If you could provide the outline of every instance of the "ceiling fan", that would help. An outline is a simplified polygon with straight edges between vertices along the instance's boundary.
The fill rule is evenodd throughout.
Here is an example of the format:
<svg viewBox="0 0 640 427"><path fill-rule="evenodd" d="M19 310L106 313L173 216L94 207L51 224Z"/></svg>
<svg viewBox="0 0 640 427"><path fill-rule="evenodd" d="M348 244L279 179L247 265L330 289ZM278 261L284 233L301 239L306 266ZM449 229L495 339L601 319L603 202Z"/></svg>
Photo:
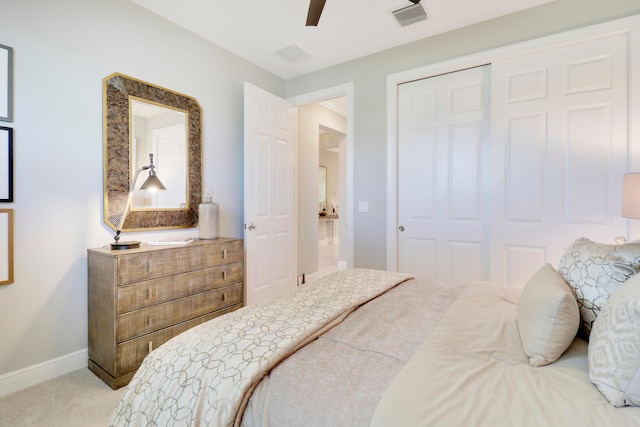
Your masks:
<svg viewBox="0 0 640 427"><path fill-rule="evenodd" d="M323 10L326 0L310 0L310 3L306 22L306 26L317 26ZM419 0L408 0L415 5L416 5L421 1Z"/></svg>
<svg viewBox="0 0 640 427"><path fill-rule="evenodd" d="M326 0L310 0L310 2L307 19L306 26L317 26L325 4Z"/></svg>

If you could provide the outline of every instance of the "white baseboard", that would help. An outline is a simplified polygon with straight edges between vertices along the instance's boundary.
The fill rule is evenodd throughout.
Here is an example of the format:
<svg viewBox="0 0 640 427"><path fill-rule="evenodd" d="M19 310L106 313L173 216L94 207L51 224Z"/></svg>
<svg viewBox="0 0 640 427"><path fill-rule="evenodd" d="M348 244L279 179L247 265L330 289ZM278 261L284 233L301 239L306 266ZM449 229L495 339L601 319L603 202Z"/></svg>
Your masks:
<svg viewBox="0 0 640 427"><path fill-rule="evenodd" d="M86 367L88 366L88 349L85 349L72 353L34 365L0 376L0 397L4 396L31 386Z"/></svg>

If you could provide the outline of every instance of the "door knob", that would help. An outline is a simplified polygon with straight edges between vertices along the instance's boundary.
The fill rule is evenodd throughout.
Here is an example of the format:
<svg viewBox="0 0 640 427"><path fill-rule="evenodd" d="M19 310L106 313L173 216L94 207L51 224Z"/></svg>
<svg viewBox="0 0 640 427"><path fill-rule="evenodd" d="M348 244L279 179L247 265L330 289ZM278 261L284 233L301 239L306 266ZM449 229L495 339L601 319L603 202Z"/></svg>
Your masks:
<svg viewBox="0 0 640 427"><path fill-rule="evenodd" d="M248 229L249 231L253 231L256 227L255 224L251 222L250 224L249 222Z"/></svg>
<svg viewBox="0 0 640 427"><path fill-rule="evenodd" d="M399 230L400 232L404 232L405 231L405 227L401 225L400 227L399 225Z"/></svg>

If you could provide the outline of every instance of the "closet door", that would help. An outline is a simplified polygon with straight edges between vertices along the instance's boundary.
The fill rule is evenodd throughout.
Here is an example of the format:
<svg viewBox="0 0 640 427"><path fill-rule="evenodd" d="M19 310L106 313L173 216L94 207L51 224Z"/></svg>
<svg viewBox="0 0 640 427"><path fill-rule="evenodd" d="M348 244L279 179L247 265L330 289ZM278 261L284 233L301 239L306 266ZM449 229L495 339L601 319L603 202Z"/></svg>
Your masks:
<svg viewBox="0 0 640 427"><path fill-rule="evenodd" d="M422 279L459 283L488 278L488 242L486 238L485 189L485 156L487 123L489 66L462 71L403 84L399 87L398 124L398 269Z"/></svg>
<svg viewBox="0 0 640 427"><path fill-rule="evenodd" d="M556 266L565 248L577 238L583 236L602 242L613 243L616 236L626 234L626 223L620 215L622 176L627 169L627 49L626 36L618 35L497 61L492 64L492 168L491 253L491 280L520 287L545 262Z"/></svg>

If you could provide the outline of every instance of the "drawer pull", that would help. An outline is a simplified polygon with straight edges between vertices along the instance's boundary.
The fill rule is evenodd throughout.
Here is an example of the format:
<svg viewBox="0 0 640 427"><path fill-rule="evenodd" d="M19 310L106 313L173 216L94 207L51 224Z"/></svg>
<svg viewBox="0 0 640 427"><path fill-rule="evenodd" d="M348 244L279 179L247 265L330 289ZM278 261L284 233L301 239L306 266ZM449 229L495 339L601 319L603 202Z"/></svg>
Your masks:
<svg viewBox="0 0 640 427"><path fill-rule="evenodd" d="M150 317L148 314L146 317L146 326L149 326L150 324Z"/></svg>
<svg viewBox="0 0 640 427"><path fill-rule="evenodd" d="M222 273L222 280L226 280L227 273L226 270L223 270Z"/></svg>
<svg viewBox="0 0 640 427"><path fill-rule="evenodd" d="M148 288L148 299L150 299L150 300L155 298L155 289L153 288Z"/></svg>
<svg viewBox="0 0 640 427"><path fill-rule="evenodd" d="M222 258L225 259L227 258L227 249L224 249L223 251Z"/></svg>
<svg viewBox="0 0 640 427"><path fill-rule="evenodd" d="M225 302L226 302L227 298L226 296L226 292L223 292L222 295L222 301Z"/></svg>
<svg viewBox="0 0 640 427"><path fill-rule="evenodd" d="M154 342L150 341L148 343L148 351L150 354L153 350L153 343Z"/></svg>

